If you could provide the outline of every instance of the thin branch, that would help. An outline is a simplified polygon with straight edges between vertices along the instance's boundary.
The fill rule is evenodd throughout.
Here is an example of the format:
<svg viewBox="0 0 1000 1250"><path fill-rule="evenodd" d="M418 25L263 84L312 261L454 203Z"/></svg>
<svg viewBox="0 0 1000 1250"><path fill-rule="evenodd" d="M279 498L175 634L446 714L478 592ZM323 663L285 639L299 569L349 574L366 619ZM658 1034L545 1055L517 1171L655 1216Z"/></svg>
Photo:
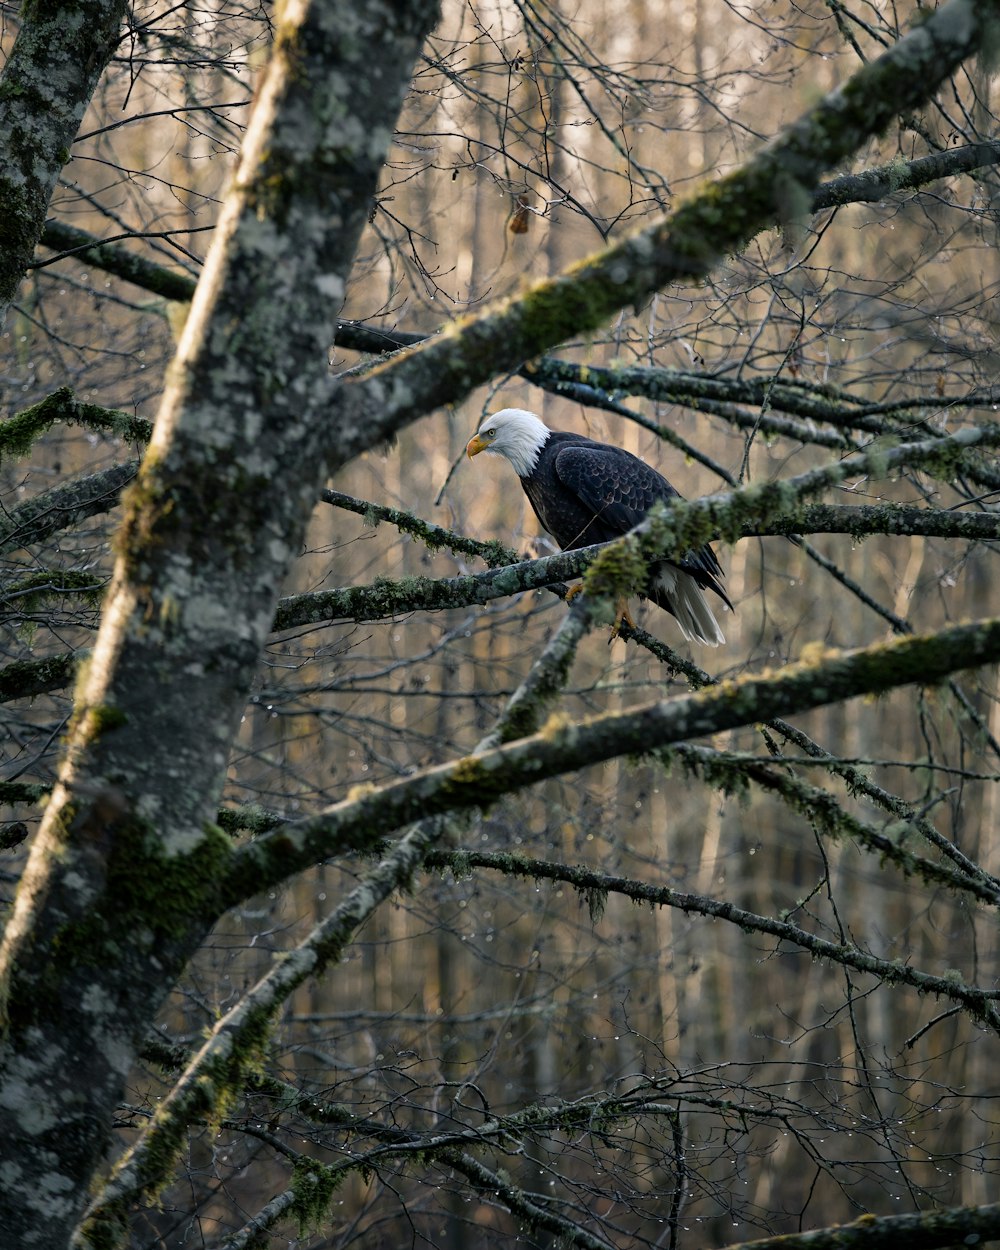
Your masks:
<svg viewBox="0 0 1000 1250"><path fill-rule="evenodd" d="M724 920L747 932L765 933L809 952L812 957L824 959L875 977L888 984L906 984L922 993L931 993L961 1004L971 1015L992 1030L1000 1033L999 991L985 990L950 974L938 977L911 967L901 960L884 960L856 946L829 941L786 921L740 908L731 903L584 868L529 857L522 854L459 849L455 851L432 851L426 858L427 867L448 867L463 873L476 868L488 868L508 875L567 883L582 893L618 894L637 902L673 907L684 912Z"/></svg>
<svg viewBox="0 0 1000 1250"><path fill-rule="evenodd" d="M421 519L406 511L366 501L332 489L323 489L321 499L332 506L361 515L369 525L388 522L401 531L420 539L430 550L443 548L482 558L490 568L517 561L516 553L496 540L481 542Z"/></svg>
<svg viewBox="0 0 1000 1250"><path fill-rule="evenodd" d="M340 464L409 423L421 413L457 400L504 369L514 369L556 344L598 328L621 307L638 304L668 284L700 281L723 256L746 245L757 233L807 211L818 178L899 114L924 102L955 66L977 49L995 9L983 0L951 0L798 120L739 169L714 182L679 209L514 299L470 318L431 341L405 351L345 387L334 464Z"/></svg>
<svg viewBox="0 0 1000 1250"><path fill-rule="evenodd" d="M234 852L221 884L221 906L229 906L335 853L369 847L378 839L420 817L492 804L509 792L556 775L629 754L639 755L682 741L839 702L863 694L877 694L906 684L931 685L956 671L1000 660L1000 619L993 618L923 636L900 638L848 653L829 651L763 676L748 675L679 699L658 701L622 711L604 713L568 726L557 726L486 752L421 771L367 794L336 804L314 818L270 832Z"/></svg>
<svg viewBox="0 0 1000 1250"><path fill-rule="evenodd" d="M985 141L907 161L901 160L834 179L817 187L811 196L810 211L814 213L833 207L882 201L899 192L916 189L941 179L990 167L1000 162L1000 143ZM124 279L152 293L180 302L192 299L196 283L194 279L138 256L121 245L51 218L45 224L41 239L42 245L62 254L52 260L77 258L94 267ZM428 336L413 332L377 329L357 322L341 321L336 340L338 346L379 355L421 342ZM134 238L147 237L139 232Z"/></svg>

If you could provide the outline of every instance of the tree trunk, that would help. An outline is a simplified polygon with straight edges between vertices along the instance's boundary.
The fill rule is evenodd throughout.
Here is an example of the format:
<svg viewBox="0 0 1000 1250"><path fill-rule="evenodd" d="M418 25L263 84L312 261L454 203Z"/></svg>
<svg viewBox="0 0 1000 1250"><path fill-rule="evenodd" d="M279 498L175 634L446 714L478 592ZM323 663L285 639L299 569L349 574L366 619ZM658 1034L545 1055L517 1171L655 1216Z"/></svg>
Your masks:
<svg viewBox="0 0 1000 1250"><path fill-rule="evenodd" d="M277 29L275 49L259 87L239 166L178 351L143 468L126 504L116 567L93 657L81 677L67 757L34 846L0 955L4 1011L0 1074L0 1134L7 1155L0 1186L0 1227L12 1245L66 1247L108 1140L111 1115L139 1043L179 971L217 913L216 874L230 853L226 837L211 822L257 656L270 628L281 579L296 555L325 471L323 449L333 443L326 420L333 389L325 364L346 279L414 62L437 12L431 0L371 0L349 12L330 0L290 0Z"/></svg>
<svg viewBox="0 0 1000 1250"><path fill-rule="evenodd" d="M126 6L123 0L45 0L23 7L22 25L0 80L0 328L42 234L50 199L87 107L117 44Z"/></svg>

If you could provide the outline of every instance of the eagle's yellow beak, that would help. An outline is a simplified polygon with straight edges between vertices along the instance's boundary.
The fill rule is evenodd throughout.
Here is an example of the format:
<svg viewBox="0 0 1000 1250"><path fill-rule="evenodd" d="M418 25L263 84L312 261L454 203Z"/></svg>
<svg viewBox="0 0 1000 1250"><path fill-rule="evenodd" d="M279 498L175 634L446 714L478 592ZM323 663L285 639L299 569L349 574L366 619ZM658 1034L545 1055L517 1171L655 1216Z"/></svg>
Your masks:
<svg viewBox="0 0 1000 1250"><path fill-rule="evenodd" d="M488 440L483 439L478 433L467 443L467 456L470 458L483 451L489 446Z"/></svg>

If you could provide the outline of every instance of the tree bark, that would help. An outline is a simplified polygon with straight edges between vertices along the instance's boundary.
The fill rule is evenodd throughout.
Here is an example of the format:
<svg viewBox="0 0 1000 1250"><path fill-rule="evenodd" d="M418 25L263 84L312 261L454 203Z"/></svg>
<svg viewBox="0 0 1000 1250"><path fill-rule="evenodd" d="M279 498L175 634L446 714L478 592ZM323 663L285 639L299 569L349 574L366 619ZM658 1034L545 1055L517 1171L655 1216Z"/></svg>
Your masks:
<svg viewBox="0 0 1000 1250"><path fill-rule="evenodd" d="M124 0L37 0L22 7L22 25L0 80L0 325L31 260L43 230L51 196L96 86L116 47L126 7Z"/></svg>
<svg viewBox="0 0 1000 1250"><path fill-rule="evenodd" d="M218 912L264 880L334 841L338 812L235 852L213 822L230 748L285 570L295 557L324 473L401 425L494 373L596 323L673 278L694 279L782 210L798 211L798 192L898 110L919 102L979 41L989 4L954 0L747 166L660 224L507 306L354 385L338 389L325 370L338 305L411 69L435 15L431 0L368 0L353 9L330 0L288 0L277 27L274 55L262 79L234 187L226 201L137 484L129 494L102 628L79 688L66 758L32 851L0 952L0 1137L7 1151L0 1172L0 1226L14 1245L66 1247L106 1142L112 1111L142 1036L181 968ZM430 812L478 805L539 777L631 750L911 681L923 681L1000 656L1000 622L990 621L787 671L781 680L746 681L672 706L655 705L629 717L529 740L390 786L349 806L341 825L368 838L376 815L386 831ZM120 1224L94 1229L97 1244L114 1244Z"/></svg>
<svg viewBox="0 0 1000 1250"><path fill-rule="evenodd" d="M3 1039L0 1051L0 1137L6 1148L0 1183L0 1227L12 1245L66 1247L108 1140L111 1113L150 1019L216 913L217 874L232 852L214 819L228 756L260 648L270 628L281 578L295 556L324 475L325 411L333 388L325 363L340 298L417 54L437 14L432 0L371 0L350 10L330 0L290 0L282 12L238 167L173 367L140 477L127 498L114 575L93 656L81 677L66 759L34 845L0 952Z"/></svg>

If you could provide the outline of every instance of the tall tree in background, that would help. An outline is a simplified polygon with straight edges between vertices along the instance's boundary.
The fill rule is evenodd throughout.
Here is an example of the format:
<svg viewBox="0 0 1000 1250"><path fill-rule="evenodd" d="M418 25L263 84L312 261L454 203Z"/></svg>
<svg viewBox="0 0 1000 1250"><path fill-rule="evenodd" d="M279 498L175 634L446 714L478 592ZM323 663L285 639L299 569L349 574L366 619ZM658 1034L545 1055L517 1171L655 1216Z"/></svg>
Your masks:
<svg viewBox="0 0 1000 1250"><path fill-rule="evenodd" d="M991 333L991 313L940 286L935 314L891 358L896 395L873 392L890 354L875 332L907 324L899 257L888 254L859 282L869 309L812 283L809 259L840 223L813 215L995 164L985 78L959 68L990 41L994 6L954 0L900 39L839 7L821 20L863 66L768 144L664 213L670 182L631 148L630 97L653 109L665 83L609 65L596 78L622 116L591 104L577 74L587 49L550 9L519 9L528 51L504 51L500 137L464 136L467 157L510 199L513 240L562 204L612 243L580 264L383 361L331 374L328 345L379 353L421 336L337 319L345 300L391 307L405 279L435 301L446 290L402 201L408 151L429 150L434 121L418 122L425 77L446 109L477 89L468 49L501 43L477 13L471 43L432 33L432 5L366 3L363 9L291 3L282 11L154 423L56 391L8 417L4 454L23 457L54 423L68 420L145 445L135 484L122 501L111 574L86 539L60 563L55 546L67 527L114 507L135 466L125 460L6 508L8 631L20 646L40 617L47 639L6 667L14 804L46 798L38 829L12 820L6 842L30 845L4 927L0 1225L23 1246L183 1243L194 1220L208 1238L249 1246L295 1219L323 1245L375 1240L391 1218L434 1242L526 1236L589 1246L699 1243L732 1241L731 1225L781 1231L875 1209L856 1235L941 1244L995 1235L1000 1217L972 1188L933 1175L945 1155L962 1176L988 1173L992 1127L977 1087L963 1096L929 1060L920 1078L892 1059L954 1020L966 1027L941 1053L996 1043L995 954L969 941L1000 899L1000 882L960 837L971 807L985 819L996 791L995 691L984 681L969 692L953 675L1000 658L1000 622L988 614L913 634L901 589L891 608L810 544L811 533L908 535L914 578L924 575L923 542L953 539L972 577L978 546L997 539L993 354L971 343ZM304 544L307 586L323 550L306 532L323 480L426 415L513 371L560 396L630 417L627 394L698 408L745 432L734 469L654 422L728 489L670 511L612 549L528 562L399 510L328 493L324 501L494 567L485 573L364 581L364 557L351 564L346 589L278 594ZM819 645L787 665L780 631L743 657L741 678L721 683L640 630L630 637L652 657L638 698L630 674L570 677L606 600L641 585L646 559L712 540L782 534L901 637L844 653ZM722 830L705 827L687 890L661 871L663 798L680 771L724 795L753 792L760 843L792 819L816 841L788 880L806 893L754 903L758 885L715 898ZM777 1020L747 1001L751 1044L725 1054L726 964L714 957L712 987L686 977L705 956L663 914L723 918L752 953L795 968L795 951L834 969L837 1001L818 990L806 1020ZM523 877L582 893L595 927L610 897L659 907L654 933L618 964L595 941L592 968L545 968L546 943L565 949L568 920L521 922ZM923 692L900 705L920 724L926 750L899 762L853 749L849 721L826 747L784 718L854 697L937 683L948 706L940 719ZM506 642L480 652L463 622L418 649L416 630L393 631L391 654L344 685L336 657L355 643L312 644L319 627L493 603L510 611ZM150 43L206 77L204 103L178 105L177 116L210 115L199 141L226 147L232 46L220 21L212 57L188 56L191 34L156 15L129 23L127 106ZM177 303L190 294L189 278L54 219L42 228L35 190L28 208L11 193L21 266L30 234ZM842 840L950 916L855 933ZM627 218L646 205L657 213L620 237L569 170L575 122L597 127L628 174ZM468 878L506 883L481 919L499 974L523 981L505 1000L458 986L448 943L462 940ZM662 292L706 288L726 257L747 247L742 288L699 313L697 337L652 334ZM509 596L585 573L585 595L525 654ZM596 332L624 307L649 308L646 359L623 365L624 322L601 362L541 355ZM819 179L901 116L929 151L821 185ZM821 339L833 373L837 328L868 334L868 391L800 377ZM709 344L736 341L759 290L775 305L734 371L665 368L657 355L673 342L699 367ZM532 839L521 788L583 769L589 795ZM382 918L375 944L437 931L445 940L405 972L356 938ZM812 503L823 491L906 475L904 499L847 508ZM935 1018L908 1014L905 1038L866 1004L896 988L944 1002ZM608 987L628 1049L599 1064L590 1000ZM760 435L822 453L753 485ZM15 317L39 325L54 346L42 383L69 342L32 283ZM77 671L72 718L60 720L58 697L78 666L59 638L83 645L97 597L102 624ZM398 715L425 662L460 678L420 692L436 712ZM817 1073L780 1074L770 1044L791 1028ZM973 244L926 200L950 272ZM603 809L631 863L579 855L601 829ZM383 1041L346 1025L363 993L391 1024ZM960 210L992 242L996 210L986 182ZM642 757L646 774L602 790L599 765ZM283 738L245 729L249 702L290 723ZM976 1140L930 1130L940 1114L983 1118ZM932 330L969 369L926 372ZM766 1164L794 1148L812 1171L786 1184ZM950 135L912 115L940 85ZM268 920L278 888L302 873L311 885ZM33 113L15 110L11 151L28 151ZM712 1004L693 1049L681 1040L698 1001ZM530 1040L533 1072L505 1082L504 1069ZM390 155L390 134L416 65L416 88ZM263 954L217 966L218 953L246 942ZM460 258L468 289L488 287L473 255ZM0 85L0 100L24 99L21 68ZM154 1210L186 1160L191 1183ZM663 700L664 673L697 691ZM653 841L636 844L631 828L645 810ZM457 720L444 710L456 695L478 714ZM91 80L66 87L79 117ZM36 13L26 11L16 47L30 46ZM986 414L949 432L943 414ZM784 235L771 254L757 237L779 225ZM66 738L56 777L45 776L58 737ZM931 817L959 791L944 832ZM445 176L444 148L419 171ZM870 774L911 770L912 787ZM404 929L390 918L412 888ZM696 86L707 82L699 27ZM683 865L683 821L670 860ZM244 48L261 36L244 16ZM445 876L423 897L427 869Z"/></svg>

